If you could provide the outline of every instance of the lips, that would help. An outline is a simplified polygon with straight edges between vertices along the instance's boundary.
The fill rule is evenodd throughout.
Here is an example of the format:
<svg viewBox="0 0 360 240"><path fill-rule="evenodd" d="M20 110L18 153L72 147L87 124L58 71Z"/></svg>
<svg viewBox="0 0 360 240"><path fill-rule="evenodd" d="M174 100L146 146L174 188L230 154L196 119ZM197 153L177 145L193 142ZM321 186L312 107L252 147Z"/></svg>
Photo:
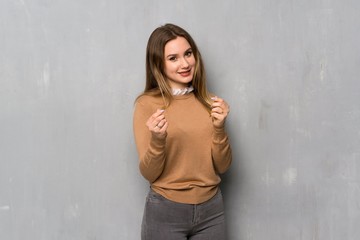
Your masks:
<svg viewBox="0 0 360 240"><path fill-rule="evenodd" d="M190 70L181 72L178 72L182 77L186 77L190 75L191 73L191 68Z"/></svg>

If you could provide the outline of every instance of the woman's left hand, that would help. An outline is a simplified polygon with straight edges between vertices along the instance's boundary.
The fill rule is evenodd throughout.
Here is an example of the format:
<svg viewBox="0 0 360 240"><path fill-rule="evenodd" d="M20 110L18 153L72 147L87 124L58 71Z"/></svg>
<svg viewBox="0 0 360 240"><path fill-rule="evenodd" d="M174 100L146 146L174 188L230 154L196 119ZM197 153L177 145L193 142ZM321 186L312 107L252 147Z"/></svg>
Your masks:
<svg viewBox="0 0 360 240"><path fill-rule="evenodd" d="M213 121L213 125L216 127L220 128L224 126L225 120L227 116L230 111L230 107L229 106L222 98L216 97L212 97L213 102L212 107L211 114Z"/></svg>

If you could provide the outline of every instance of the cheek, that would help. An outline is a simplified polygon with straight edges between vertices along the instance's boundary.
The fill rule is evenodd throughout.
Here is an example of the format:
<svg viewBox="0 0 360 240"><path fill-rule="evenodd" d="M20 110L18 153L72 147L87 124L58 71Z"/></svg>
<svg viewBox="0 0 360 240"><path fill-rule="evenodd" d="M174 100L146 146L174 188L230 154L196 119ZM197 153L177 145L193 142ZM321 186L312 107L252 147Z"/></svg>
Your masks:
<svg viewBox="0 0 360 240"><path fill-rule="evenodd" d="M164 69L165 74L168 74L170 70L170 68L169 64L165 64Z"/></svg>
<svg viewBox="0 0 360 240"><path fill-rule="evenodd" d="M195 66L196 62L195 57L192 57L191 60L191 64Z"/></svg>
<svg viewBox="0 0 360 240"><path fill-rule="evenodd" d="M171 73L176 71L177 69L177 68L176 64L172 63L174 64L169 63L168 64L167 63L165 67L165 71L167 74L171 74Z"/></svg>

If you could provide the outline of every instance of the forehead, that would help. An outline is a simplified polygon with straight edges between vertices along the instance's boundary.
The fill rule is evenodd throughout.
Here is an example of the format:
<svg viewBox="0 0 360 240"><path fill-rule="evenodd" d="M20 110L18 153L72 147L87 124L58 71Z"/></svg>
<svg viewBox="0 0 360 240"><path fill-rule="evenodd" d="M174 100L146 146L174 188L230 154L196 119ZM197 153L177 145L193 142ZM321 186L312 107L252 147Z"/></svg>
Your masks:
<svg viewBox="0 0 360 240"><path fill-rule="evenodd" d="M165 55L170 54L174 54L184 52L190 48L192 48L191 47L188 41L183 37L177 37L176 39L170 40L170 41L166 43L164 51Z"/></svg>

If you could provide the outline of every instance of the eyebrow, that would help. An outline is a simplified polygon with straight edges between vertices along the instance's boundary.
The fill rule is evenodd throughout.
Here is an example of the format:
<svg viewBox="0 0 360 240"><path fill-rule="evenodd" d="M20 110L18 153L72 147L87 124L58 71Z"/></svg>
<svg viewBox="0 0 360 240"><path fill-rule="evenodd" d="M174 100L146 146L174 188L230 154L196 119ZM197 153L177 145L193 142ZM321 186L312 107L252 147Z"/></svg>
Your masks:
<svg viewBox="0 0 360 240"><path fill-rule="evenodd" d="M166 56L166 58L173 57L173 56L177 56L179 54L170 54ZM190 47L183 53L186 53L193 50L192 49L191 47Z"/></svg>

